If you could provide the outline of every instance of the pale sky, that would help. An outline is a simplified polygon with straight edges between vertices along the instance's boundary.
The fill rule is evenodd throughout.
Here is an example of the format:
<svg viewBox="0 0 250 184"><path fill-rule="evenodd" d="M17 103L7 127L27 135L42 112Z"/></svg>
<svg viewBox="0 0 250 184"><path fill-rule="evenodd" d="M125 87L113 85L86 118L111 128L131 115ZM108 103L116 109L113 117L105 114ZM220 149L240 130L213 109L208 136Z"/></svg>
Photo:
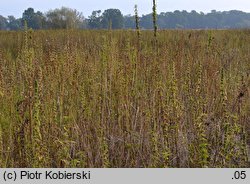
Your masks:
<svg viewBox="0 0 250 184"><path fill-rule="evenodd" d="M0 0L0 15L6 16L13 15L18 18L21 17L24 10L30 7L34 7L35 11L40 11L45 12L51 9L59 8L63 6L69 7L77 10L83 13L85 17L89 16L93 10L104 10L110 8L117 8L121 10L124 15L133 14L134 9L134 5L137 4L140 14L149 14L152 10L152 0L96 0ZM178 10L186 10L188 11L195 10L198 12L202 11L205 13L209 12L214 9L219 11L234 10L241 10L246 12L250 12L250 0L157 0L158 7L157 8L158 13L163 12Z"/></svg>

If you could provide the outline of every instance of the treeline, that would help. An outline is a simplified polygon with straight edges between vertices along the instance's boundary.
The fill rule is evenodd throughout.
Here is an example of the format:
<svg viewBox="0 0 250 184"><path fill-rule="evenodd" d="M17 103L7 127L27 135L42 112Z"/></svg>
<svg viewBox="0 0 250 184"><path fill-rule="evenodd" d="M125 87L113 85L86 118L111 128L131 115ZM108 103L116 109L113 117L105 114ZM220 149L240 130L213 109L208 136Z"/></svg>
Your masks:
<svg viewBox="0 0 250 184"><path fill-rule="evenodd" d="M119 9L109 9L102 12L101 10L93 11L91 15L87 18L84 17L82 13L70 8L62 7L63 8L53 10L43 13L39 11L36 12L33 8L29 8L23 12L22 18L16 18L13 16L4 17L0 15L0 30L18 30L23 29L25 22L26 22L29 28L36 29L133 29L136 27L135 23L135 19L133 15L123 15ZM206 14L202 12L190 11L192 12L178 11L157 14L157 24L160 29L222 29L245 28L250 28L250 13L235 10L222 12L214 10ZM140 25L141 29L153 29L153 25L152 14L148 14L140 17Z"/></svg>
<svg viewBox="0 0 250 184"><path fill-rule="evenodd" d="M34 29L63 29L82 28L86 28L86 21L82 14L76 10L64 7L61 7L63 8L47 11L49 12L43 13L39 11L35 12L34 8L29 8L23 12L22 18L16 18L13 16L9 16L6 18L0 15L0 29L3 30L18 30L23 29L26 21L28 27Z"/></svg>

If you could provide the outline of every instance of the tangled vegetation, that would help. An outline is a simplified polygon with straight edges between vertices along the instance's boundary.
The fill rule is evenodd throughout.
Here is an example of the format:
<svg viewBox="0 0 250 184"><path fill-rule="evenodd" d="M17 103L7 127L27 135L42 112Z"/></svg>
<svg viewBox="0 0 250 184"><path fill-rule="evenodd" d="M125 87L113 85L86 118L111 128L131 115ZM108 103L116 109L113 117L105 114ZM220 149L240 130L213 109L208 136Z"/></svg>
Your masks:
<svg viewBox="0 0 250 184"><path fill-rule="evenodd" d="M147 167L189 167L249 167L250 123L250 96L249 92L250 76L250 30L212 31L157 31L157 39L151 31L90 31L59 30L55 31L37 31L27 30L23 32L0 32L0 167Z"/></svg>

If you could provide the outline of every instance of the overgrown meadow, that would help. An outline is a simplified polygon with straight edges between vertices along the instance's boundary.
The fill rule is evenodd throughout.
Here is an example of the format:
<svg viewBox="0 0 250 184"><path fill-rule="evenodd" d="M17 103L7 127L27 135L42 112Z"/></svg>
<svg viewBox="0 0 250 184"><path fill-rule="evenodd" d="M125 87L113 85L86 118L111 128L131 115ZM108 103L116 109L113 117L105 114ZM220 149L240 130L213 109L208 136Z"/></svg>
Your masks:
<svg viewBox="0 0 250 184"><path fill-rule="evenodd" d="M18 32L0 32L0 167L67 167L136 168L140 167L147 168L163 167L178 168L210 167L214 168L241 167L249 167L250 120L250 30L192 31L158 31L154 37L153 31L144 31L138 32L130 30L116 31L76 31L72 30L40 31L27 30Z"/></svg>

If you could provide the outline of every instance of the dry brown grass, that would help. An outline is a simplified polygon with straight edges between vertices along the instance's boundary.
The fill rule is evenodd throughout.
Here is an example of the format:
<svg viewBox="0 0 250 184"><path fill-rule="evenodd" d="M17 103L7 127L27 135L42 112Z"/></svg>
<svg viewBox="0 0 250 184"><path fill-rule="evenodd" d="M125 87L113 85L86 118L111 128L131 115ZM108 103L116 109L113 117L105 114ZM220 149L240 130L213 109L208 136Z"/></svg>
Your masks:
<svg viewBox="0 0 250 184"><path fill-rule="evenodd" d="M0 167L178 167L247 167L249 163L247 149L249 145L250 119L249 83L250 59L250 42L249 31L158 31L156 43L152 31L141 31L139 45L137 32L131 31L70 31L52 31L0 32Z"/></svg>

